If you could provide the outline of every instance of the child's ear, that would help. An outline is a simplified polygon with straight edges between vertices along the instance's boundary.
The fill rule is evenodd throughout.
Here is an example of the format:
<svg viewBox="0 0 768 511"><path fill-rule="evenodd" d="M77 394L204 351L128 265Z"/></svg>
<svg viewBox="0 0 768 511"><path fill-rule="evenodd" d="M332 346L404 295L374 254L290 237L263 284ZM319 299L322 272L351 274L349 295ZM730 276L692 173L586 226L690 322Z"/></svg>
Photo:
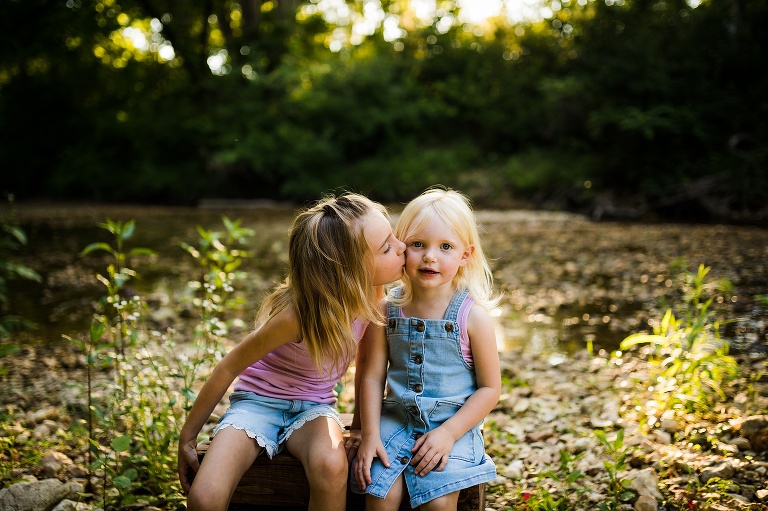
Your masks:
<svg viewBox="0 0 768 511"><path fill-rule="evenodd" d="M462 255L459 266L462 267L466 265L469 261L470 257L473 255L475 248L473 244L469 244L465 249L465 250Z"/></svg>

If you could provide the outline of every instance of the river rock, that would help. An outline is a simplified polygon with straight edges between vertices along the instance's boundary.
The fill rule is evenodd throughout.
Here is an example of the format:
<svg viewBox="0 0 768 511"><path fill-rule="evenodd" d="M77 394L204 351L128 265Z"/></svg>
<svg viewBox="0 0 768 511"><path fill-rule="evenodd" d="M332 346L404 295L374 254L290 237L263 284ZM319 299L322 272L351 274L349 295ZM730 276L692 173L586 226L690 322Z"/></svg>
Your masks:
<svg viewBox="0 0 768 511"><path fill-rule="evenodd" d="M746 417L741 424L739 429L741 436L749 440L751 446L754 451L759 452L768 450L768 416L764 415Z"/></svg>
<svg viewBox="0 0 768 511"><path fill-rule="evenodd" d="M518 480L522 478L524 469L524 464L522 460L513 460L504 470L503 474L505 478L514 480Z"/></svg>
<svg viewBox="0 0 768 511"><path fill-rule="evenodd" d="M73 461L69 457L62 453L56 452L50 452L43 457L40 462L41 469L46 478L50 478L61 477L65 475L68 468L73 465Z"/></svg>
<svg viewBox="0 0 768 511"><path fill-rule="evenodd" d="M741 451L748 451L752 450L751 445L748 439L741 437L733 438L730 443L735 446Z"/></svg>
<svg viewBox="0 0 768 511"><path fill-rule="evenodd" d="M62 499L76 499L83 488L81 484L71 481L65 484L56 479L45 479L40 481L15 484L0 491L0 508L4 511L51 511Z"/></svg>
<svg viewBox="0 0 768 511"><path fill-rule="evenodd" d="M655 472L652 468L646 468L646 469L631 471L627 477L632 479L630 488L635 491L641 496L646 495L655 499L661 499L663 498L658 489L659 480Z"/></svg>
<svg viewBox="0 0 768 511"><path fill-rule="evenodd" d="M635 503L634 508L635 511L658 511L658 504L657 500L649 495L640 495L640 496Z"/></svg>
<svg viewBox="0 0 768 511"><path fill-rule="evenodd" d="M92 506L82 502L78 502L68 499L64 499L51 511L89 511L93 509Z"/></svg>
<svg viewBox="0 0 768 511"><path fill-rule="evenodd" d="M39 424L46 420L51 420L59 418L61 414L59 408L53 406L49 406L37 410L28 414L28 422L32 424Z"/></svg>
<svg viewBox="0 0 768 511"><path fill-rule="evenodd" d="M732 478L736 471L736 468L730 460L728 460L704 469L701 472L700 480L704 485L711 479L715 477L722 479L728 479Z"/></svg>
<svg viewBox="0 0 768 511"><path fill-rule="evenodd" d="M663 418L660 425L661 429L669 433L675 433L681 430L682 428L679 422L672 418Z"/></svg>
<svg viewBox="0 0 768 511"><path fill-rule="evenodd" d="M652 436L654 441L659 444L666 445L670 445L672 442L672 437L670 433L665 430L657 429L652 431Z"/></svg>

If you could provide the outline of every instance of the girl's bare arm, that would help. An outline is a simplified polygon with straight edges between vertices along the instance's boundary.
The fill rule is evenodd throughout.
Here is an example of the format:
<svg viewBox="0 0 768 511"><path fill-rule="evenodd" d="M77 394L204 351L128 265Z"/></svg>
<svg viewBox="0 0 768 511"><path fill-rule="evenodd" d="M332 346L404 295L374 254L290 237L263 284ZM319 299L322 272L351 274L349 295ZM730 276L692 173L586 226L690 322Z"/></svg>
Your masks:
<svg viewBox="0 0 768 511"><path fill-rule="evenodd" d="M276 315L259 328L249 334L218 363L198 394L181 430L179 441L178 468L180 480L185 491L191 486L190 467L196 472L199 467L196 453L197 435L236 377L246 368L256 362L281 345L297 340L299 336L298 324L292 310L288 308Z"/></svg>
<svg viewBox="0 0 768 511"><path fill-rule="evenodd" d="M381 407L385 384L388 361L388 349L385 332L385 327L372 325L366 331L364 338L366 354L365 366L360 380L359 407L359 413L361 420L361 435L362 439L355 463L354 472L359 487L363 488L370 484L370 468L374 458L379 457L386 467L390 465L380 437L380 429Z"/></svg>

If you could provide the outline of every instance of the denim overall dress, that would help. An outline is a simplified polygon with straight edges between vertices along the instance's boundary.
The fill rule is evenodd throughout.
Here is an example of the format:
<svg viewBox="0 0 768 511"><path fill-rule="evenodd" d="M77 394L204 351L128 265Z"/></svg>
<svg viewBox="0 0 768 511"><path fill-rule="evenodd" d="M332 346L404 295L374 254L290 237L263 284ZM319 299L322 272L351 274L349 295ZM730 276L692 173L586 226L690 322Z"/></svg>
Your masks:
<svg viewBox="0 0 768 511"><path fill-rule="evenodd" d="M389 349L389 366L387 374L387 395L382 404L380 433L391 466L387 468L376 458L371 468L372 483L364 490L375 497L384 498L394 481L403 472L410 499L410 506L415 507L446 494L494 479L496 475L495 465L486 453L479 423L454 443L446 468L439 472L433 470L424 476L416 475L410 463L412 455L411 450L417 438L440 425L455 414L477 387L475 372L467 363L462 355L459 326L457 319L459 309L468 294L465 289L454 294L442 320L433 320L402 317L401 308L390 302L387 307L386 333ZM397 297L402 289L398 288L391 292Z"/></svg>

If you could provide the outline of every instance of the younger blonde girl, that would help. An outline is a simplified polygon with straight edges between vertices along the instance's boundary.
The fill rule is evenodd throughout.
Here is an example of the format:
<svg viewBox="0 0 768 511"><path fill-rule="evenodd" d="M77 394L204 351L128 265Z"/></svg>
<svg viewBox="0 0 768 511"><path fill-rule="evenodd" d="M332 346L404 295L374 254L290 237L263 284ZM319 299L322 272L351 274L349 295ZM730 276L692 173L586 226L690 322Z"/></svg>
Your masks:
<svg viewBox="0 0 768 511"><path fill-rule="evenodd" d="M394 233L406 242L406 265L402 283L380 307L387 319L384 328L368 328L366 335L367 360L362 377L360 403L362 441L353 468L355 491L366 491L366 511L397 510L404 495L409 494L411 506L427 511L456 509L460 490L495 478L495 464L484 451L481 423L498 401L501 386L499 364L494 328L486 307L493 305L491 273L481 247L475 218L467 198L454 190L430 189L407 205L398 222ZM386 382L387 394L382 401Z"/></svg>

